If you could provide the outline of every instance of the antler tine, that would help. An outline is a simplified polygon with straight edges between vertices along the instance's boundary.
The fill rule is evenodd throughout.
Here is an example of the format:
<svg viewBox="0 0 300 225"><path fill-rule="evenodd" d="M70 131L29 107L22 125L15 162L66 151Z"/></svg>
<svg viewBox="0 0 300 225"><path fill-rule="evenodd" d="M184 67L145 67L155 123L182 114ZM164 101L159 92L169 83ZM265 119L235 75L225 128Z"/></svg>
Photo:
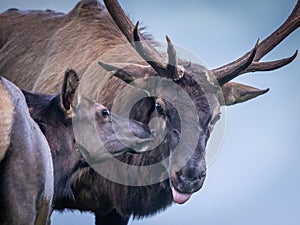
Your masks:
<svg viewBox="0 0 300 225"><path fill-rule="evenodd" d="M300 1L298 0L297 3L292 12L287 19L279 28L266 38L263 40L259 46L256 57L255 57L254 61L258 61L267 54L273 49L290 34L300 26Z"/></svg>
<svg viewBox="0 0 300 225"><path fill-rule="evenodd" d="M135 25L133 31L133 45L136 50L144 60L148 62L148 63L158 74L163 75L166 73L165 65L159 61L152 59L152 57L150 53L142 42L141 39L141 37L138 30L139 22L139 20Z"/></svg>
<svg viewBox="0 0 300 225"><path fill-rule="evenodd" d="M234 67L238 68L240 64L248 58L251 53L248 52L238 59L230 63L216 69L212 70L216 76L217 79L225 79L222 77L227 77L231 79L227 79L227 82L232 79L239 75L249 72L262 71L272 70L277 69L284 66L288 64L294 60L297 54L297 52L291 57L279 60L267 62L260 62L258 61L267 54L273 49L291 33L300 26L300 1L298 0L296 5L289 17L287 19L279 28L266 38L258 45L256 54L252 63L246 68L237 72L234 76L230 68L234 68Z"/></svg>
<svg viewBox="0 0 300 225"><path fill-rule="evenodd" d="M177 61L176 50L172 42L168 36L166 34L166 38L168 45L167 54L168 52L168 64L170 65L177 66Z"/></svg>
<svg viewBox="0 0 300 225"><path fill-rule="evenodd" d="M167 65L164 63L165 59L148 41L144 39L142 35L140 35L138 28L139 23L138 21L134 27L133 25L129 18L128 18L119 4L117 0L104 0L105 5L111 16L119 28L123 33L127 39L132 45L139 54L158 74L158 75L170 78L177 80L182 78L184 72L183 68L179 71L177 67L177 63L176 52L175 48L170 39L167 36L168 48L168 56L169 60Z"/></svg>
<svg viewBox="0 0 300 225"><path fill-rule="evenodd" d="M166 38L168 45L167 54L168 52L168 61L167 65L152 60L147 50L142 43L140 37L138 30L138 28L139 22L137 22L134 28L133 32L134 42L135 48L140 55L152 66L157 73L168 78L172 78L174 80L180 79L182 76L182 74L179 74L177 68L177 59L175 47L168 36L166 36Z"/></svg>
<svg viewBox="0 0 300 225"><path fill-rule="evenodd" d="M164 60L164 57L140 35L139 36L138 27L138 22L135 28L134 26L123 10L117 0L104 0L106 7L114 21L123 33L127 39L137 51L141 56L143 58L153 67L153 69L161 75L163 74L161 68L161 62L165 61ZM135 37L139 40L138 43L134 43L134 37ZM136 33L133 36L132 32Z"/></svg>
<svg viewBox="0 0 300 225"><path fill-rule="evenodd" d="M174 79L176 79L176 75L178 74L177 67L177 61L176 50L172 42L168 36L166 35L167 44L168 44L167 52L168 56L168 60L167 67L166 66L168 76L169 76Z"/></svg>
<svg viewBox="0 0 300 225"><path fill-rule="evenodd" d="M278 69L287 65L293 61L297 56L298 54L298 50L296 50L296 51L292 56L282 59L273 61L263 62L252 62L252 63L248 68L243 71L243 73L259 71L269 71Z"/></svg>
<svg viewBox="0 0 300 225"><path fill-rule="evenodd" d="M254 59L256 54L259 43L259 38L256 43L254 48L252 49L251 53L247 55L248 56L236 63L226 67L224 72L224 69L218 70L219 69L213 70L213 72L216 77L218 81L221 86L236 77L247 68L250 66Z"/></svg>

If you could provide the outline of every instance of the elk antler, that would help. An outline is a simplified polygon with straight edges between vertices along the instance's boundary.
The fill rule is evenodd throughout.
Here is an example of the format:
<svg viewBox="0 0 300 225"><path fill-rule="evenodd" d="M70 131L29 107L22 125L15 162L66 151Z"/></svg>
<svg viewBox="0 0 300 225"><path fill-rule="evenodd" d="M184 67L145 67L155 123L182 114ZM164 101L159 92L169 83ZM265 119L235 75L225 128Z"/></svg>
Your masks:
<svg viewBox="0 0 300 225"><path fill-rule="evenodd" d="M169 75L170 76L172 77L172 75L177 74L178 74L177 63L176 49L175 48L173 44L168 36L166 36L166 38L168 45L167 54L168 52L168 61L167 66L166 68Z"/></svg>
<svg viewBox="0 0 300 225"><path fill-rule="evenodd" d="M176 52L174 47L169 38L167 38L168 46L168 56L169 60L167 65L164 63L165 59L148 41L144 39L142 35L139 34L138 28L139 22L137 22L135 26L132 23L116 0L104 0L106 7L114 21L125 36L142 58L161 76L165 76L169 78L175 79L180 79L182 76L182 69L177 71L177 63Z"/></svg>
<svg viewBox="0 0 300 225"><path fill-rule="evenodd" d="M216 77L220 85L222 85L240 75L248 72L263 71L268 71L277 69L282 67L288 64L294 60L297 56L298 50L290 57L274 61L264 62L260 62L258 61L267 54L273 49L291 33L300 26L300 1L298 0L297 4L290 15L284 23L274 32L266 38L259 44L252 51L247 53L238 59L228 64L213 70L212 71Z"/></svg>
<svg viewBox="0 0 300 225"><path fill-rule="evenodd" d="M162 62L162 57L159 52L158 52L145 40L143 40L143 38L139 33L138 29L139 21L138 21L134 27L133 30L133 35L132 33L133 40L132 44L136 50L144 60L148 62L151 66L157 73L162 75L165 74L166 71L165 66Z"/></svg>

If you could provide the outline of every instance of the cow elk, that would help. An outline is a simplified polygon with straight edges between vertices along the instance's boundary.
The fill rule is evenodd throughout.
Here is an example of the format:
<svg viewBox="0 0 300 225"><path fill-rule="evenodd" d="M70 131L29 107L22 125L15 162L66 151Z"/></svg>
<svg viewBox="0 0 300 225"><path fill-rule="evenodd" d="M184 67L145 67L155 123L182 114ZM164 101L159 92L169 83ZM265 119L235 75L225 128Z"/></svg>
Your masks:
<svg viewBox="0 0 300 225"><path fill-rule="evenodd" d="M0 77L0 119L1 123L0 130L0 202L0 224L7 225L15 224L34 225L44 225L49 221L50 213L52 209L52 199L54 191L53 182L54 181L52 159L49 146L45 138L40 129L30 116L25 99L20 89L6 79Z"/></svg>

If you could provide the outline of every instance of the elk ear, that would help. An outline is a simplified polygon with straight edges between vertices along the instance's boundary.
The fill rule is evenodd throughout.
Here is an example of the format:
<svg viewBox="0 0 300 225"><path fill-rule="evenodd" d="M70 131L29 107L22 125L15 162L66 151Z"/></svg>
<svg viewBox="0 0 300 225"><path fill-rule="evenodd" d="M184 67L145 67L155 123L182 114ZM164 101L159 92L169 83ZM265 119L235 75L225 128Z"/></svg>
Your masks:
<svg viewBox="0 0 300 225"><path fill-rule="evenodd" d="M62 89L60 97L61 105L62 109L64 110L67 117L71 117L73 113L73 109L77 104L77 98L75 94L79 84L79 78L76 72L72 69L67 69L65 73Z"/></svg>
<svg viewBox="0 0 300 225"><path fill-rule="evenodd" d="M150 76L155 76L156 74L152 67L147 65L147 66L135 64L125 64L121 63L115 64L108 64L104 62L100 61L98 62L101 67L107 71L113 72L113 76L114 76L122 80L127 83L130 83L137 79L144 78Z"/></svg>
<svg viewBox="0 0 300 225"><path fill-rule="evenodd" d="M222 86L222 90L225 102L224 106L225 105L230 106L228 105L233 105L235 104L244 102L261 95L264 94L269 91L269 89L261 90L254 87L249 86L242 84L234 82L228 82Z"/></svg>

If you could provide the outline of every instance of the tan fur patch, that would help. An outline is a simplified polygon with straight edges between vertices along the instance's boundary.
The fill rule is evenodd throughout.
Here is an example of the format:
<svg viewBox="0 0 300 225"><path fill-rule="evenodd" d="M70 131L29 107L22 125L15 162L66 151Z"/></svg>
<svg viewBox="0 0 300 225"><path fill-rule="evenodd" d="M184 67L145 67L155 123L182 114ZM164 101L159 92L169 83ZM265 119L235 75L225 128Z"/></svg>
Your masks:
<svg viewBox="0 0 300 225"><path fill-rule="evenodd" d="M3 85L2 81L0 81L0 161L3 159L7 148L8 148L10 141L10 135L13 122L14 106L14 105L10 96L10 95L6 89Z"/></svg>

